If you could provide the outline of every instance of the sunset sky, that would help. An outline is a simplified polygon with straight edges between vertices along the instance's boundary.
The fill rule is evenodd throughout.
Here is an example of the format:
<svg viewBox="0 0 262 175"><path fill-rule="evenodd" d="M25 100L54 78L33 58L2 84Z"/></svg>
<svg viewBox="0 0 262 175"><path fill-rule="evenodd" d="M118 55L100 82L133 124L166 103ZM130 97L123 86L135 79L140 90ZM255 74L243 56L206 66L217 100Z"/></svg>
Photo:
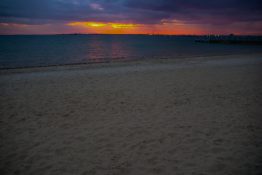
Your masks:
<svg viewBox="0 0 262 175"><path fill-rule="evenodd" d="M59 34L76 33L99 34L173 34L177 35L184 34L229 34L231 33L244 35L249 34L253 35L262 34L262 4L260 0L0 0L0 34Z"/></svg>

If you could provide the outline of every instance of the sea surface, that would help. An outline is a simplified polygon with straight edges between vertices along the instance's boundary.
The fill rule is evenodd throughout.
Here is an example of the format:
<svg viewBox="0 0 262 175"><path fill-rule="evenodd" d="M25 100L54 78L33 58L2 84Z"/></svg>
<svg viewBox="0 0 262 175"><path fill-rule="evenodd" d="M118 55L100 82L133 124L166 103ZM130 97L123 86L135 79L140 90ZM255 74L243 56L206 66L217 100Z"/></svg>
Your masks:
<svg viewBox="0 0 262 175"><path fill-rule="evenodd" d="M173 59L181 59L191 57L224 55L239 54L247 54L262 53L262 46L214 44L204 43L199 43L195 42L196 37L192 36L175 36L141 35L30 35L18 35L16 36L0 36L0 69L24 67L32 67L56 65L92 63L109 62L123 60L157 59L164 59L168 58Z"/></svg>

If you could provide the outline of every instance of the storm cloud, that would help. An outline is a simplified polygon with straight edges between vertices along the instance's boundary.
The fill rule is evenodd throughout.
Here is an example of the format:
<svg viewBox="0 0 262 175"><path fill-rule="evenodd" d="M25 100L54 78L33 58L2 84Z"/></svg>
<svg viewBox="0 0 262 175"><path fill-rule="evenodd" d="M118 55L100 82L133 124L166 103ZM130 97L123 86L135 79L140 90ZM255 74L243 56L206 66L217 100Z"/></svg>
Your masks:
<svg viewBox="0 0 262 175"><path fill-rule="evenodd" d="M24 0L0 0L0 21L3 22L28 23L43 23L71 21L99 21L104 22L108 21L113 22L119 22L123 21L146 24L159 23L164 20L181 20L189 23L212 24L226 24L235 22L256 21L262 21L262 4L257 0L187 0L104 0Z"/></svg>

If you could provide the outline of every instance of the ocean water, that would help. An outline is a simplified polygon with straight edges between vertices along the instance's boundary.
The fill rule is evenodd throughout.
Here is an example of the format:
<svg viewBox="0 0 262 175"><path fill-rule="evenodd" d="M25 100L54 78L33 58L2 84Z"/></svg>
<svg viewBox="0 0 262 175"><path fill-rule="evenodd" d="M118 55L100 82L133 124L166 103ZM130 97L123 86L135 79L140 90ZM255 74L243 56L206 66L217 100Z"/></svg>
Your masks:
<svg viewBox="0 0 262 175"><path fill-rule="evenodd" d="M120 60L155 59L161 58L182 59L188 57L208 56L219 55L241 54L262 53L262 46L238 45L211 44L207 43L199 43L195 42L196 37L190 36L161 36L139 35L57 35L21 36L0 36L0 69L23 67L31 67L55 65L91 63L110 62Z"/></svg>

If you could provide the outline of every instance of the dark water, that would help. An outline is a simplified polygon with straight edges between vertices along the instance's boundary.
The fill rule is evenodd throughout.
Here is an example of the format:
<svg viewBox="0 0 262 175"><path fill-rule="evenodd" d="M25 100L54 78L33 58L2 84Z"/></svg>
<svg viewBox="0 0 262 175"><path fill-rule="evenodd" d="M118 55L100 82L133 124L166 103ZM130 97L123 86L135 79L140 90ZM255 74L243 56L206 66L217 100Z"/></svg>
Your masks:
<svg viewBox="0 0 262 175"><path fill-rule="evenodd" d="M169 36L158 36L136 35L53 35L51 36L0 36L0 68L10 68L23 67L42 66L55 65L100 62L108 62L116 60L148 59L159 58L180 58L200 56L218 55L237 54L262 53L262 46L234 45L213 44L203 43L199 43L195 42L195 37Z"/></svg>

